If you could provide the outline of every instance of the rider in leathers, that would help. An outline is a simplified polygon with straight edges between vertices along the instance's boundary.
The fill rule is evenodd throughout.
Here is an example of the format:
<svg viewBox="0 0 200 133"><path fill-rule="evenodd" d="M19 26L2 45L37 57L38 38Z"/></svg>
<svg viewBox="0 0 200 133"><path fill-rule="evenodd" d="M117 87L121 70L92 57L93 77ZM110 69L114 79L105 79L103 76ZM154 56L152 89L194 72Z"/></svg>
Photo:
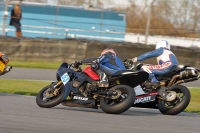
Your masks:
<svg viewBox="0 0 200 133"><path fill-rule="evenodd" d="M168 72L176 65L178 65L178 61L175 55L170 49L170 45L167 41L163 40L156 44L156 50L145 53L137 57L131 59L132 62L136 62L145 60L156 56L158 65L145 65L141 67L141 70L145 71L149 73L149 78L150 78L152 83L157 83L155 84L159 85L159 81L155 78L155 75L162 75Z"/></svg>
<svg viewBox="0 0 200 133"><path fill-rule="evenodd" d="M108 48L104 50L103 50L100 57L98 58L90 58L80 61L76 61L74 64L75 67L77 67L82 64L91 64L91 68L99 75L100 81L94 83L100 87L109 87L108 76L109 76L116 72L120 70L126 70L126 69L123 63L120 58L117 57L115 51L113 49L109 48Z"/></svg>

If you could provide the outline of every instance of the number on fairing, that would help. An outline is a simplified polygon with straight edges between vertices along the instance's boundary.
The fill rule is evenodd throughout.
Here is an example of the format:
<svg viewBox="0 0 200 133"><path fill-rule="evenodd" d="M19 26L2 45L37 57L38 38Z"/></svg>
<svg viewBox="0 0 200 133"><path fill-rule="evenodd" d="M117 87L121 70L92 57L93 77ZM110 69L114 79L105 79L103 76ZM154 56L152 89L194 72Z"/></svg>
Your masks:
<svg viewBox="0 0 200 133"><path fill-rule="evenodd" d="M64 85L70 80L70 78L68 74L66 72L61 78L62 81Z"/></svg>

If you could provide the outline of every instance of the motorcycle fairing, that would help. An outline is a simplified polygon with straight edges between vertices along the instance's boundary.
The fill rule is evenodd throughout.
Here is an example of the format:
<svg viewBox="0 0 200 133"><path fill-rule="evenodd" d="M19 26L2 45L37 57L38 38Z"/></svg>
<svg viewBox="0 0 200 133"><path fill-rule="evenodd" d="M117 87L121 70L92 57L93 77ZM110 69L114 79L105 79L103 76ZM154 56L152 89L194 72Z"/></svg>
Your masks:
<svg viewBox="0 0 200 133"><path fill-rule="evenodd" d="M132 87L136 87L136 86L141 84L143 83L148 79L149 75L147 72L143 71L137 71L135 72L131 71L134 73L129 73L130 70L126 71L128 72L125 71L118 72L117 74L113 74L116 76L121 74L120 73L124 75L122 76L118 79L120 83L120 84L124 84L128 85ZM126 74L124 74L124 72L128 73Z"/></svg>
<svg viewBox="0 0 200 133"><path fill-rule="evenodd" d="M78 93L78 86L77 88L73 88L73 83L74 82L70 81L69 73L72 73L76 79L76 80L81 81L81 83L85 81L85 80L84 76L79 73L78 73L73 70L68 68L68 64L66 63L62 63L57 72L64 85L65 89L66 90L64 95L62 99L65 100L66 98L70 93L71 92Z"/></svg>
<svg viewBox="0 0 200 133"><path fill-rule="evenodd" d="M67 72L65 74L61 76L61 79L64 85L70 80L70 78Z"/></svg>
<svg viewBox="0 0 200 133"><path fill-rule="evenodd" d="M155 102L156 102L157 98L158 92L151 92L153 93L145 94L144 94L136 96L135 103L134 101L133 107L137 107L148 108L157 108L157 106Z"/></svg>
<svg viewBox="0 0 200 133"><path fill-rule="evenodd" d="M65 94L63 96L62 101L64 101L73 89L72 86L73 82L71 81L69 82L68 83L64 85L65 89Z"/></svg>
<svg viewBox="0 0 200 133"><path fill-rule="evenodd" d="M88 67L84 69L83 72L85 73L94 80L99 80L99 78L98 74L91 69L91 67Z"/></svg>
<svg viewBox="0 0 200 133"><path fill-rule="evenodd" d="M85 97L80 94L74 94L73 93L72 98L71 100L67 100L75 103L84 104L91 104L89 103L96 101L91 97Z"/></svg>
<svg viewBox="0 0 200 133"><path fill-rule="evenodd" d="M78 107L91 108L98 109L98 108L94 99L90 97L84 97L78 94L74 94L73 96L72 94L72 99L63 101L62 104L63 105L65 106ZM76 97L76 98L73 97L77 96Z"/></svg>

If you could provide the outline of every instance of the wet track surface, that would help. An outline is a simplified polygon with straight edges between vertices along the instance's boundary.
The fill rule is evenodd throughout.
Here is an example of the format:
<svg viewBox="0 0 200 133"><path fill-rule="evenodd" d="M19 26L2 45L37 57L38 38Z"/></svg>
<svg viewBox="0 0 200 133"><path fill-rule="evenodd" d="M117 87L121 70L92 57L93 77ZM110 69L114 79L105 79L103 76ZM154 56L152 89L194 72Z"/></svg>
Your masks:
<svg viewBox="0 0 200 133"><path fill-rule="evenodd" d="M200 115L189 113L182 113L178 115L174 116L169 116L161 114L158 110L150 109L144 109L132 108L120 115L116 115L106 114L100 109L97 110L95 109L73 108L60 105L56 107L50 109L42 108L38 107L35 102L35 97L29 97L13 95L4 94L0 94L0 133L142 133L146 132L151 133L171 133L169 132L178 133L199 133L200 129Z"/></svg>
<svg viewBox="0 0 200 133"><path fill-rule="evenodd" d="M30 97L17 95L1 94L0 92L0 133L146 133L144 132L153 133L200 133L200 115L193 113L182 113L178 115L174 116L169 116L161 114L158 110L150 109L132 108L122 114L118 115L113 115L104 113L101 109L72 108L60 105L50 109L42 108L38 107L35 101L35 97ZM44 69L13 68L13 70L9 73L0 77L1 78L19 79L40 80L46 80L51 81L55 80L56 70ZM200 83L197 81L195 82L191 82L191 84L185 84L188 86L200 87Z"/></svg>

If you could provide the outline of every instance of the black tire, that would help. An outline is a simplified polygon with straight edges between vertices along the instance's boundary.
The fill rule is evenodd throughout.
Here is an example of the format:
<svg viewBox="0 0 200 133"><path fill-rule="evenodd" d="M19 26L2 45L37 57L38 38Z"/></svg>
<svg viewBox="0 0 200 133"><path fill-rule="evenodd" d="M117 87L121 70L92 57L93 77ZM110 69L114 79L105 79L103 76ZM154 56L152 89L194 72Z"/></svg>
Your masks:
<svg viewBox="0 0 200 133"><path fill-rule="evenodd" d="M50 108L55 106L61 103L62 101L63 95L64 97L65 89L63 85L61 85L60 92L60 94L58 96L54 97L50 98L52 99L46 99L49 101L43 101L43 95L46 90L50 88L49 87L52 85L49 85L45 87L37 94L36 98L36 102L38 106L45 108Z"/></svg>
<svg viewBox="0 0 200 133"><path fill-rule="evenodd" d="M178 93L182 93L183 95L182 97L174 106L170 107L166 107L166 102L160 99L158 101L158 108L161 113L167 115L176 115L180 113L189 105L191 96L190 93L190 92L187 87L180 85L176 85L171 87L170 86L169 90L172 90Z"/></svg>
<svg viewBox="0 0 200 133"><path fill-rule="evenodd" d="M102 110L106 113L111 114L119 114L124 112L128 110L134 103L136 96L135 91L130 86L124 85L119 85L115 86L109 89L115 90L119 90L123 93L121 94L126 94L127 96L122 102L112 105L109 104L108 99L104 98L101 98L100 102L100 106Z"/></svg>

